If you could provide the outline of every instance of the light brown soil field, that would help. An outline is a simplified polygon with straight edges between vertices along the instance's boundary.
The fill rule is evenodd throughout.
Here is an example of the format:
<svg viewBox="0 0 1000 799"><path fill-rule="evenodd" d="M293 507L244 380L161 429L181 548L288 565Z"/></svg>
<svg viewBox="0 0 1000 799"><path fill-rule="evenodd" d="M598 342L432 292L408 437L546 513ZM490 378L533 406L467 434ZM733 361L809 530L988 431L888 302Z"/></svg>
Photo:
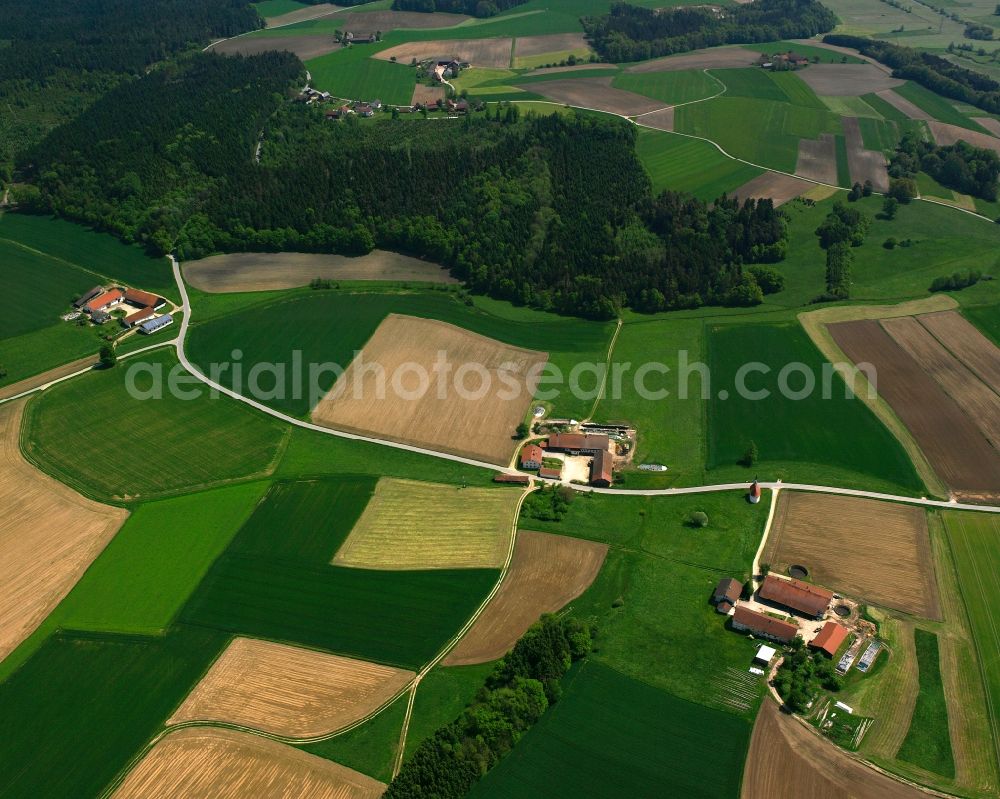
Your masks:
<svg viewBox="0 0 1000 799"><path fill-rule="evenodd" d="M308 285L315 278L334 280L361 280L416 281L438 283L457 283L444 268L436 264L393 252L375 250L363 256L351 257L339 255L311 253L236 253L212 256L183 264L183 275L186 281L197 289L212 293L267 291L286 289Z"/></svg>
<svg viewBox="0 0 1000 799"><path fill-rule="evenodd" d="M845 136L849 171L852 182L859 182L863 184L866 180L870 180L876 192L884 192L888 190L889 180L887 169L887 162L884 153L865 149L858 118L854 117L842 117L842 123Z"/></svg>
<svg viewBox="0 0 1000 799"><path fill-rule="evenodd" d="M762 705L755 723L743 777L742 799L882 799L926 799L926 794L916 788L897 781L862 764L806 726L780 710L775 702L768 698Z"/></svg>
<svg viewBox="0 0 1000 799"><path fill-rule="evenodd" d="M653 128L664 131L673 132L675 124L675 107L672 107L652 112L641 116L638 121L641 126Z"/></svg>
<svg viewBox="0 0 1000 799"><path fill-rule="evenodd" d="M769 171L749 181L731 192L731 196L735 197L742 201L748 198L772 198L775 208L802 194L812 188L813 184L787 175Z"/></svg>
<svg viewBox="0 0 1000 799"><path fill-rule="evenodd" d="M528 57L588 48L589 44L582 33L564 33L522 37L516 39L514 52L516 57Z"/></svg>
<svg viewBox="0 0 1000 799"><path fill-rule="evenodd" d="M853 497L781 491L778 507L762 560L771 564L772 568L783 573L794 563L807 567L811 580L865 602L933 619L941 618L925 512L921 508Z"/></svg>
<svg viewBox="0 0 1000 799"><path fill-rule="evenodd" d="M928 125L937 144L943 146L953 145L960 140L964 141L973 146L992 150L1000 154L1000 139L987 134L969 130L958 126L945 123L934 120L929 120Z"/></svg>
<svg viewBox="0 0 1000 799"><path fill-rule="evenodd" d="M1000 120L995 119L988 117L975 117L974 121L987 130L996 136L1000 137Z"/></svg>
<svg viewBox="0 0 1000 799"><path fill-rule="evenodd" d="M911 102L895 92L891 90L883 90L875 93L881 98L912 119L929 121L933 118L927 113Z"/></svg>
<svg viewBox="0 0 1000 799"><path fill-rule="evenodd" d="M416 84L411 99L411 105L416 105L420 104L429 105L434 105L439 100L443 101L446 97L445 87L441 86L429 86L422 84Z"/></svg>
<svg viewBox="0 0 1000 799"><path fill-rule="evenodd" d="M789 39L794 44L801 44L855 57L867 62L887 75L891 75L892 69L882 64L875 59L861 54L857 51L850 48L827 44L814 39Z"/></svg>
<svg viewBox="0 0 1000 799"><path fill-rule="evenodd" d="M211 52L227 55L253 55L269 51L286 51L294 53L300 60L312 59L334 51L342 47L329 35L305 34L297 36L243 36L222 41L212 47Z"/></svg>
<svg viewBox="0 0 1000 799"><path fill-rule="evenodd" d="M492 38L490 39L473 39L435 40L402 44L377 52L373 57L384 60L390 60L394 55L399 63L409 64L414 57L419 61L430 59L457 59L464 62L468 62L475 67L508 68L510 64L513 38Z"/></svg>
<svg viewBox="0 0 1000 799"><path fill-rule="evenodd" d="M557 611L582 594L594 580L603 564L608 549L607 545L553 534L519 531L511 564L499 590L469 631L443 661L444 665L468 665L488 662L504 655L530 626L544 613Z"/></svg>
<svg viewBox="0 0 1000 799"><path fill-rule="evenodd" d="M795 73L813 89L816 94L823 96L859 96L870 93L885 91L903 85L905 81L893 78L871 64L830 64L821 63L812 65Z"/></svg>
<svg viewBox="0 0 1000 799"><path fill-rule="evenodd" d="M393 30L447 28L455 26L472 18L461 14L412 12L384 10L380 11L346 11L336 18L342 30L362 35L373 34L379 31L383 33Z"/></svg>
<svg viewBox="0 0 1000 799"><path fill-rule="evenodd" d="M514 446L512 437L536 388L531 379L547 360L547 354L510 346L443 322L392 314L385 319L350 367L313 411L312 418L316 424L435 449L506 466ZM426 391L421 392L420 368L427 374ZM445 353L445 365L433 368L441 353ZM384 380L370 366L381 365ZM380 381L385 392L378 392Z"/></svg>
<svg viewBox="0 0 1000 799"><path fill-rule="evenodd" d="M883 320L882 325L894 340L916 360L966 413L995 447L1000 449L1000 397L985 384L950 352L914 317Z"/></svg>
<svg viewBox="0 0 1000 799"><path fill-rule="evenodd" d="M232 723L278 735L300 738L317 736L337 731L373 712L403 689L416 676L409 671L283 644L247 638L235 638L170 719L169 724L193 721L215 721Z"/></svg>
<svg viewBox="0 0 1000 799"><path fill-rule="evenodd" d="M0 507L3 511L0 521L0 632L0 661L32 633L66 595L113 537L129 515L126 510L93 502L34 468L20 456L19 441L22 415L26 400L21 399L0 406Z"/></svg>
<svg viewBox="0 0 1000 799"><path fill-rule="evenodd" d="M755 64L759 54L739 47L723 47L698 51L678 56L670 56L643 62L628 68L626 72L645 72L674 71L698 69L750 67Z"/></svg>
<svg viewBox="0 0 1000 799"><path fill-rule="evenodd" d="M957 312L947 311L917 316L918 321L981 379L996 392L1000 394L1000 350L989 339Z"/></svg>
<svg viewBox="0 0 1000 799"><path fill-rule="evenodd" d="M608 112L624 116L634 116L663 108L665 104L635 93L611 87L611 77L604 78L585 78L547 81L532 85L532 90L551 100L568 105Z"/></svg>
<svg viewBox="0 0 1000 799"><path fill-rule="evenodd" d="M67 376L86 368L96 365L96 356L91 355L55 368L31 377L7 385L0 388L0 400L9 398Z"/></svg>
<svg viewBox="0 0 1000 799"><path fill-rule="evenodd" d="M831 134L823 134L816 140L804 138L800 139L798 156L795 173L804 177L837 186L837 171L835 145L835 140Z"/></svg>
<svg viewBox="0 0 1000 799"><path fill-rule="evenodd" d="M499 568L505 563L509 549L518 497L517 493L486 488L464 487L382 477L362 515L331 561L335 565L372 569L409 570L468 568Z"/></svg>
<svg viewBox="0 0 1000 799"><path fill-rule="evenodd" d="M301 8L281 15L265 19L265 27L276 27L326 16L332 13L339 11L341 7L326 2Z"/></svg>
<svg viewBox="0 0 1000 799"><path fill-rule="evenodd" d="M113 795L114 799L162 799L166 797L182 797L202 799L298 799L379 799L387 785L333 762L280 743L246 733L214 728L187 728L170 733L160 740L128 775Z"/></svg>
<svg viewBox="0 0 1000 799"><path fill-rule="evenodd" d="M1000 497L1000 456L962 410L938 385L885 331L877 321L868 320L830 325L829 331L837 345L855 363L870 362L877 370L877 390L910 432L941 479L958 495L970 499Z"/></svg>

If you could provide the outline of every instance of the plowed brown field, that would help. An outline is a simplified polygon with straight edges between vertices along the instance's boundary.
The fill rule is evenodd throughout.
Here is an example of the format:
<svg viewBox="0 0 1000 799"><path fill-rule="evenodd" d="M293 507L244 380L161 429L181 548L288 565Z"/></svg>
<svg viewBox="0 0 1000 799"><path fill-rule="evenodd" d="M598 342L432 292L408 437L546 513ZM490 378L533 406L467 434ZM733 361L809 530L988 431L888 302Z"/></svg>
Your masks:
<svg viewBox="0 0 1000 799"><path fill-rule="evenodd" d="M271 27L282 26L317 18L325 16L339 11L341 7L328 3L320 3L313 5L309 5L284 14L268 18L265 23L265 27Z"/></svg>
<svg viewBox="0 0 1000 799"><path fill-rule="evenodd" d="M731 196L738 198L742 201L748 198L772 198L775 208L799 196L811 188L814 184L786 175L769 171L749 181L732 192Z"/></svg>
<svg viewBox="0 0 1000 799"><path fill-rule="evenodd" d="M491 38L489 39L474 39L434 40L401 44L375 53L373 57L384 60L390 60L394 56L400 64L409 64L414 57L419 61L427 59L449 59L454 58L464 62L468 62L474 67L509 68L513 42L513 38Z"/></svg>
<svg viewBox="0 0 1000 799"><path fill-rule="evenodd" d="M375 250L365 255L356 257L327 254L305 253L236 253L212 256L183 264L183 274L186 281L200 290L212 293L242 292L280 290L308 285L315 278L334 280L360 280L417 281L439 283L457 283L445 269L436 264L393 252Z"/></svg>
<svg viewBox="0 0 1000 799"><path fill-rule="evenodd" d="M854 117L842 117L842 123L846 142L848 165L852 182L860 182L871 181L876 191L883 192L888 191L888 182L887 163L884 153L865 149L858 118Z"/></svg>
<svg viewBox="0 0 1000 799"><path fill-rule="evenodd" d="M979 428L996 449L1000 446L1000 396L984 383L939 342L917 319L909 317L882 321L882 325L899 345L911 355L935 380Z"/></svg>
<svg viewBox="0 0 1000 799"><path fill-rule="evenodd" d="M19 449L21 419L26 400L18 400L0 406L0 553L0 661L29 636L70 590L123 524L128 515L126 510L93 502L39 471L24 460Z"/></svg>
<svg viewBox="0 0 1000 799"><path fill-rule="evenodd" d="M762 705L755 723L743 778L741 799L892 799L925 799L926 794L915 788L892 779L863 765L795 719L781 712L776 703L768 699Z"/></svg>
<svg viewBox="0 0 1000 799"><path fill-rule="evenodd" d="M817 139L802 138L799 142L799 149L796 167L796 174L814 180L833 185L837 185L837 168L835 146L835 140L831 134L823 134Z"/></svg>
<svg viewBox="0 0 1000 799"><path fill-rule="evenodd" d="M588 44L582 33L564 33L521 37L516 38L515 53L516 57L528 57L587 48Z"/></svg>
<svg viewBox="0 0 1000 799"><path fill-rule="evenodd" d="M671 56L643 62L628 68L627 72L650 72L721 68L729 68L750 67L754 64L759 54L739 47L723 47L693 52L677 56Z"/></svg>
<svg viewBox="0 0 1000 799"><path fill-rule="evenodd" d="M169 724L191 721L214 721L227 722L279 735L303 738L334 732L368 715L397 694L415 675L409 671L278 643L246 638L235 638L170 719Z"/></svg>
<svg viewBox="0 0 1000 799"><path fill-rule="evenodd" d="M976 374L979 378L996 392L1000 393L1000 350L989 339L957 312L948 311L919 315L918 319L938 340Z"/></svg>
<svg viewBox="0 0 1000 799"><path fill-rule="evenodd" d="M435 449L506 466L514 447L513 434L523 417L535 388L529 384L530 371L546 362L548 354L513 347L443 322L391 314L386 318L327 396L316 405L312 417L314 423ZM372 366L380 365L385 376L383 393L378 390L379 378ZM450 371L433 367L442 351ZM440 392L436 375L445 374L444 390ZM420 368L429 379L421 380Z"/></svg>
<svg viewBox="0 0 1000 799"><path fill-rule="evenodd" d="M876 92L877 96L881 98L912 119L929 121L933 118L926 112L910 101L893 91L892 89Z"/></svg>
<svg viewBox="0 0 1000 799"><path fill-rule="evenodd" d="M115 799L163 799L167 797L207 799L286 799L378 799L386 788L385 784L338 764L280 743L249 734L222 729L188 728L170 733L160 740L127 777L113 795Z"/></svg>
<svg viewBox="0 0 1000 799"><path fill-rule="evenodd" d="M665 103L628 91L611 87L611 77L606 78L586 78L554 80L532 84L532 90L553 101L572 106L603 111L624 116L633 116L650 112L664 107Z"/></svg>
<svg viewBox="0 0 1000 799"><path fill-rule="evenodd" d="M342 47L330 35L304 34L296 36L243 36L225 40L211 47L212 52L227 55L253 55L270 51L286 51L294 53L302 61L322 56Z"/></svg>
<svg viewBox="0 0 1000 799"><path fill-rule="evenodd" d="M820 96L859 96L870 93L889 90L906 82L892 77L870 63L860 64L835 64L821 63L811 65L807 68L796 73L805 82Z"/></svg>
<svg viewBox="0 0 1000 799"><path fill-rule="evenodd" d="M783 573L792 564L804 565L815 582L869 603L935 619L941 618L925 513L921 508L860 498L784 491L780 493L779 505L762 560Z"/></svg>
<svg viewBox="0 0 1000 799"><path fill-rule="evenodd" d="M976 147L990 149L1000 154L1000 138L987 134L934 120L930 120L928 125L937 144L943 146L952 145L961 140Z"/></svg>
<svg viewBox="0 0 1000 799"><path fill-rule="evenodd" d="M607 545L558 535L518 531L512 563L499 590L469 631L443 661L445 665L466 665L488 662L504 655L528 628L544 613L557 611L584 592L599 572L607 552Z"/></svg>
<svg viewBox="0 0 1000 799"><path fill-rule="evenodd" d="M828 329L837 345L855 363L868 362L876 367L878 392L908 429L941 479L957 494L970 499L989 499L1000 495L1000 456L956 402L945 393L929 374L895 342L875 320L831 324Z"/></svg>

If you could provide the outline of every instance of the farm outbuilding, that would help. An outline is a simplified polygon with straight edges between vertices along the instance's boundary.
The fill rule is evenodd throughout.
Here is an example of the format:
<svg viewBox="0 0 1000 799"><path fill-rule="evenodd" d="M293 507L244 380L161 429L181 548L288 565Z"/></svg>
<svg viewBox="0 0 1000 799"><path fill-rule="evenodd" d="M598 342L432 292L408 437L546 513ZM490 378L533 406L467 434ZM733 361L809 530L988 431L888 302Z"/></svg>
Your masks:
<svg viewBox="0 0 1000 799"><path fill-rule="evenodd" d="M612 484L613 470L613 459L609 451L605 449L595 453L591 463L590 474L590 485L597 487L608 487Z"/></svg>
<svg viewBox="0 0 1000 799"><path fill-rule="evenodd" d="M113 289L97 296L86 303L84 310L89 313L96 311L104 311L122 302L124 295L119 289Z"/></svg>
<svg viewBox="0 0 1000 799"><path fill-rule="evenodd" d="M158 331L172 324L174 320L170 314L166 314L159 317L141 323L139 327L141 333L148 335Z"/></svg>
<svg viewBox="0 0 1000 799"><path fill-rule="evenodd" d="M810 617L819 618L825 613L833 597L832 592L799 580L781 578L768 573L758 593L760 599L766 600L788 608L799 613Z"/></svg>
<svg viewBox="0 0 1000 799"><path fill-rule="evenodd" d="M149 292L131 288L126 288L124 295L124 300L128 303L140 308L144 308L149 307L155 310L160 308L166 303L165 299Z"/></svg>
<svg viewBox="0 0 1000 799"><path fill-rule="evenodd" d="M81 308L89 303L93 299L102 293L105 289L101 286L95 286L80 296L72 305L76 308Z"/></svg>
<svg viewBox="0 0 1000 799"><path fill-rule="evenodd" d="M575 455L582 454L595 454L601 451L608 451L610 440L607 435L600 434L558 433L550 436L547 443L547 449L556 452L564 452Z"/></svg>
<svg viewBox="0 0 1000 799"><path fill-rule="evenodd" d="M528 475L513 475L501 473L496 473L493 478L493 482L496 483L518 485L528 485L530 482Z"/></svg>
<svg viewBox="0 0 1000 799"><path fill-rule="evenodd" d="M755 611L744 605L738 605L732 618L732 625L734 629L751 633L755 635L784 643L791 642L798 634L798 627L785 621L771 617Z"/></svg>
<svg viewBox="0 0 1000 799"><path fill-rule="evenodd" d="M763 644L758 650L754 658L754 662L765 664L763 665L768 665L778 652L774 648Z"/></svg>
<svg viewBox="0 0 1000 799"><path fill-rule="evenodd" d="M722 578L717 585L712 597L712 602L717 605L724 601L728 602L731 606L740 598L742 591L742 584L734 578Z"/></svg>
<svg viewBox="0 0 1000 799"><path fill-rule="evenodd" d="M547 479L561 479L561 468L543 466L538 470L539 477Z"/></svg>
<svg viewBox="0 0 1000 799"><path fill-rule="evenodd" d="M836 652L847 637L848 631L845 627L832 621L828 621L824 626L820 632L809 644L811 648L821 651L831 657L835 656Z"/></svg>
<svg viewBox="0 0 1000 799"><path fill-rule="evenodd" d="M127 316L122 320L122 324L127 328L131 328L155 316L155 310L151 307L147 306Z"/></svg>

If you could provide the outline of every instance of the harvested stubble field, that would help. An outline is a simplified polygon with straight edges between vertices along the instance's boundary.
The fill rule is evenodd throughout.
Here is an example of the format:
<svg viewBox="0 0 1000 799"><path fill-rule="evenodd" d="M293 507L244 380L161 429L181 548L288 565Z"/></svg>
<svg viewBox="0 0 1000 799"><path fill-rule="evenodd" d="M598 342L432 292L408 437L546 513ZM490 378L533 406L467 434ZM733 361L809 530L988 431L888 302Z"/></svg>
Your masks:
<svg viewBox="0 0 1000 799"><path fill-rule="evenodd" d="M310 5L277 15L266 18L265 23L267 28L282 26L318 18L337 12L341 7L328 3L319 3L314 5Z"/></svg>
<svg viewBox="0 0 1000 799"><path fill-rule="evenodd" d="M254 55L269 51L285 51L292 52L301 60L317 58L342 47L332 36L317 34L303 34L295 36L286 35L268 36L242 36L221 41L210 48L212 52L225 55Z"/></svg>
<svg viewBox="0 0 1000 799"><path fill-rule="evenodd" d="M237 253L217 255L183 264L183 277L189 284L202 291L214 293L269 291L305 286L314 279L354 281L414 281L438 283L456 283L447 270L436 264L393 252L376 250L360 257L313 253ZM441 89L419 86L414 90L426 89L443 94Z"/></svg>
<svg viewBox="0 0 1000 799"><path fill-rule="evenodd" d="M961 140L976 147L988 149L1000 154L1000 138L987 134L943 122L931 120L928 125L937 144L943 146L952 145Z"/></svg>
<svg viewBox="0 0 1000 799"><path fill-rule="evenodd" d="M382 10L378 11L345 11L331 21L343 30L348 30L357 34L373 34L379 31L386 32L394 30L416 30L434 28L443 28L456 26L473 18L465 15L449 13L433 13Z"/></svg>
<svg viewBox="0 0 1000 799"><path fill-rule="evenodd" d="M518 37L516 41L515 52L516 57L531 57L554 53L587 49L589 46L582 33L563 33L534 36Z"/></svg>
<svg viewBox="0 0 1000 799"><path fill-rule="evenodd" d="M444 100L446 92L444 86L429 86L417 83L414 88L413 94L410 101L411 105L426 104L434 105L439 100ZM448 274L442 271L443 276ZM410 278L414 280L420 278Z"/></svg>
<svg viewBox="0 0 1000 799"><path fill-rule="evenodd" d="M800 140L798 158L796 166L796 174L809 179L833 185L838 183L835 143L834 137L830 134L823 134L817 139L810 139L804 138Z"/></svg>
<svg viewBox="0 0 1000 799"><path fill-rule="evenodd" d="M487 488L466 487L384 478L379 483L363 514L333 559L333 565L375 569L402 570L456 568L500 568L504 563L508 554L518 493Z"/></svg>
<svg viewBox="0 0 1000 799"><path fill-rule="evenodd" d="M544 81L532 85L533 90L553 101L572 106L597 110L625 116L632 116L643 114L663 108L664 102L649 99L639 94L612 87L612 77L582 78Z"/></svg>
<svg viewBox="0 0 1000 799"><path fill-rule="evenodd" d="M415 676L413 672L307 649L254 639L236 637L169 720L168 724L196 721L225 722L290 737L307 738L334 732L372 713L394 696Z"/></svg>
<svg viewBox="0 0 1000 799"><path fill-rule="evenodd" d="M1000 496L1000 456L958 404L948 396L920 364L907 354L875 320L831 324L828 329L835 342L854 363L870 363L877 369L877 390L907 427L942 480L958 494L972 499Z"/></svg>
<svg viewBox="0 0 1000 799"><path fill-rule="evenodd" d="M731 195L742 201L749 198L761 199L771 198L776 208L800 195L811 188L813 184L788 175L768 171L732 191Z"/></svg>
<svg viewBox="0 0 1000 799"><path fill-rule="evenodd" d="M513 38L490 38L488 39L451 39L411 42L394 46L375 53L373 57L387 61L395 58L397 63L409 64L414 57L418 61L429 59L448 59L453 58L470 63L473 67L506 68L510 66Z"/></svg>
<svg viewBox="0 0 1000 799"><path fill-rule="evenodd" d="M0 508L4 509L0 529L0 631L0 661L16 648L59 603L113 537L128 516L127 510L93 502L34 468L22 458L19 448L19 437L25 400L0 405Z"/></svg>
<svg viewBox="0 0 1000 799"><path fill-rule="evenodd" d="M307 796L311 799L378 799L385 790L385 784L333 762L280 743L246 733L222 729L190 728L171 732L155 745L113 794L114 799L159 799L166 796L206 799L231 799L235 797L269 797L275 799L294 799Z"/></svg>
<svg viewBox="0 0 1000 799"><path fill-rule="evenodd" d="M725 47L694 52L678 56L671 56L642 62L630 67L625 71L633 73L686 70L697 70L717 68L733 68L748 67L754 64L756 56L753 52L739 47Z"/></svg>
<svg viewBox="0 0 1000 799"><path fill-rule="evenodd" d="M903 85L904 81L893 77L872 64L814 64L796 74L820 96L861 96L865 94L890 90L895 87Z"/></svg>
<svg viewBox="0 0 1000 799"><path fill-rule="evenodd" d="M880 151L867 150L865 147L858 117L843 117L842 121L847 151L847 158L851 181L863 183L870 180L875 190L879 192L884 192L888 190L889 181L887 169L887 161L885 155Z"/></svg>
<svg viewBox="0 0 1000 799"><path fill-rule="evenodd" d="M915 318L911 317L882 320L882 326L899 345L916 361L923 367L979 428L995 448L1000 448L1000 397L957 358Z"/></svg>
<svg viewBox="0 0 1000 799"><path fill-rule="evenodd" d="M1000 394L1000 349L960 314L954 311L946 311L919 315L917 318L924 327L987 385Z"/></svg>
<svg viewBox="0 0 1000 799"><path fill-rule="evenodd" d="M811 799L842 799L846 796L856 799L919 799L926 796L924 792L873 770L852 758L800 721L782 712L774 701L764 701L755 724L743 776L742 799L798 799L807 795Z"/></svg>
<svg viewBox="0 0 1000 799"><path fill-rule="evenodd" d="M528 374L545 363L548 354L510 346L443 322L391 314L382 322L360 353L312 413L313 422L338 429L441 450L502 465L508 462L513 446L512 437L534 392ZM444 392L440 386L422 382L415 364L425 370L425 376L435 375L434 364L443 351L455 381L445 380ZM478 364L470 380L458 381L472 364ZM382 380L371 366L381 366ZM512 384L517 390L505 391Z"/></svg>
<svg viewBox="0 0 1000 799"><path fill-rule="evenodd" d="M941 619L925 512L918 507L843 496L781 492L779 505L762 559L781 573L794 564L805 565L812 580L865 602L902 611L926 618Z"/></svg>
<svg viewBox="0 0 1000 799"><path fill-rule="evenodd" d="M606 544L542 533L518 531L512 563L498 592L465 636L443 661L447 667L488 662L504 655L531 624L545 612L555 612L579 596L590 586L603 564L608 548Z"/></svg>

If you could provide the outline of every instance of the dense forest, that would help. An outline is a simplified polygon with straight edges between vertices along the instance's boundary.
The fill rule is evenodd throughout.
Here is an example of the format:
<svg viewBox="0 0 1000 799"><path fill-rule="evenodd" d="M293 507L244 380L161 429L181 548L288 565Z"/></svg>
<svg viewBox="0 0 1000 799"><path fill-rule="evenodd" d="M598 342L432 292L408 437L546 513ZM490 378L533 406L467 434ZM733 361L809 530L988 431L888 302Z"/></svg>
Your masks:
<svg viewBox="0 0 1000 799"><path fill-rule="evenodd" d="M722 8L711 5L658 10L645 8L617 2L606 16L585 18L583 24L592 45L604 60L612 62L638 61L723 44L766 42L792 38L807 38L833 29L837 22L836 16L816 0L757 0L753 3Z"/></svg>
<svg viewBox="0 0 1000 799"><path fill-rule="evenodd" d="M835 45L849 47L892 68L894 77L911 80L938 94L976 106L990 113L1000 113L1000 83L981 73L958 66L940 57L915 49L857 36L834 34L824 36L824 42Z"/></svg>
<svg viewBox="0 0 1000 799"><path fill-rule="evenodd" d="M889 175L894 178L914 177L918 172L923 171L948 188L989 201L996 201L998 192L998 177L1000 173L1000 156L991 150L975 147L963 141L947 146L939 146L923 140L911 131L901 139L889 167Z"/></svg>
<svg viewBox="0 0 1000 799"><path fill-rule="evenodd" d="M428 12L441 12L462 13L478 17L489 17L523 4L529 0L394 0L392 8L396 10Z"/></svg>
<svg viewBox="0 0 1000 799"><path fill-rule="evenodd" d="M499 661L472 703L458 719L442 727L420 745L392 782L384 795L388 799L412 799L430 797L445 799L464 797L478 780L502 758L560 697L562 690L560 681L572 664L586 656L592 649L592 630L575 619L560 619L553 615L546 615L527 631L506 656Z"/></svg>

